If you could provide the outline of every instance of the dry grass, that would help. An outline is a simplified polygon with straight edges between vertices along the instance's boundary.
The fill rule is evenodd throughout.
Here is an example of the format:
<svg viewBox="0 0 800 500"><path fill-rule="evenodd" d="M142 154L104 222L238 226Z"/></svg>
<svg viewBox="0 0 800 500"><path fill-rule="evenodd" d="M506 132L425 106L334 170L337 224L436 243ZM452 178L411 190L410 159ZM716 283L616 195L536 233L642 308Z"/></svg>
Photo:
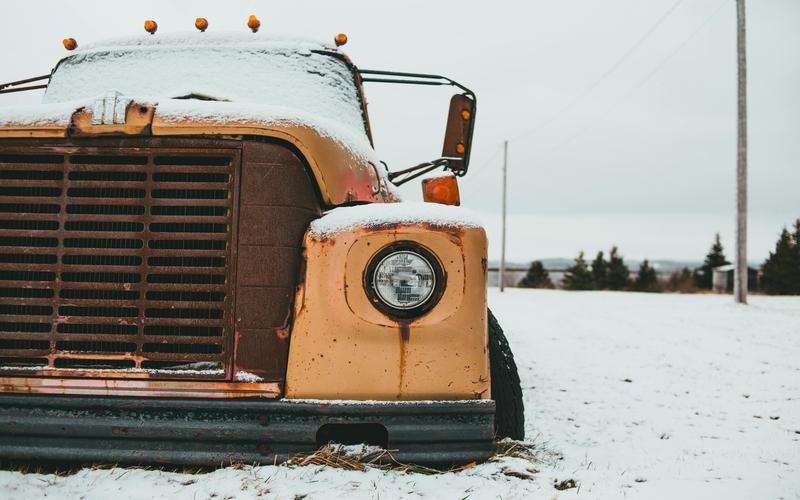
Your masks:
<svg viewBox="0 0 800 500"><path fill-rule="evenodd" d="M416 464L399 462L393 455L394 450L363 448L361 452L355 452L336 444L328 444L310 454L297 454L281 465L291 466L322 465L345 470L364 471L369 467L387 471L426 474L439 474L445 472L455 472L476 466L475 462L449 469L438 469Z"/></svg>
<svg viewBox="0 0 800 500"><path fill-rule="evenodd" d="M440 469L417 464L399 462L393 455L393 450L374 449L364 448L361 453L355 453L339 445L329 444L310 454L298 454L294 455L282 465L291 466L322 465L345 470L363 471L370 467L382 470L407 473L416 473L430 475L463 471L475 467L478 463L472 462L454 467ZM534 463L544 463L548 461L558 459L557 454L544 449L534 443L516 441L505 439L494 443L494 450L488 461L497 461L507 457L512 458L519 458Z"/></svg>
<svg viewBox="0 0 800 500"><path fill-rule="evenodd" d="M371 447L362 447L361 450L336 444L328 444L311 453L300 453L291 455L285 462L275 462L275 466L298 467L313 465L319 465L352 471L364 471L371 468L387 471L431 475L458 472L475 467L478 463L474 462L448 468L436 468L418 464L406 463L397 460L393 454L396 450L388 450ZM494 443L494 450L488 461L497 461L506 457L519 458L534 463L543 463L549 459L553 459L554 454L533 443L514 441L505 439ZM52 474L63 477L74 474L85 468L94 470L121 467L116 464L93 465L87 466L58 464L54 463L46 464L5 463L0 465L0 469L17 471L23 473ZM189 468L177 466L121 466L126 468L145 470L156 470L186 474L201 474L213 471L214 467ZM257 464L232 463L219 465L239 469Z"/></svg>

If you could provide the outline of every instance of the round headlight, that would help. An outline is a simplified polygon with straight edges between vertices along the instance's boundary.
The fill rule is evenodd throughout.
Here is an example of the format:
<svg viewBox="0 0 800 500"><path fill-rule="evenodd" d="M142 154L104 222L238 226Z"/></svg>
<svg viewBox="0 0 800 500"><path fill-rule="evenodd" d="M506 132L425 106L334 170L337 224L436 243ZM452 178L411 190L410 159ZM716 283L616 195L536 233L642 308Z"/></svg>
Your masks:
<svg viewBox="0 0 800 500"><path fill-rule="evenodd" d="M374 256L367 270L365 278L368 293L377 307L394 316L407 317L420 315L430 309L438 299L438 292L442 287L443 275L434 256L426 250L410 243L398 243L385 248Z"/></svg>

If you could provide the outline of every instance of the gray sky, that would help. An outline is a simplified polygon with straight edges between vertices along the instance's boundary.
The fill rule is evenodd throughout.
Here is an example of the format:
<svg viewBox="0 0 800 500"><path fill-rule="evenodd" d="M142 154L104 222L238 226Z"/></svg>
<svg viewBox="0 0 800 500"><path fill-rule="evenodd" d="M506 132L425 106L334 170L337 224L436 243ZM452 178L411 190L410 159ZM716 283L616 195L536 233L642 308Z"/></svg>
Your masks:
<svg viewBox="0 0 800 500"><path fill-rule="evenodd" d="M346 51L359 67L446 74L472 88L478 94L478 118L471 171L462 181L462 204L483 214L491 237L491 257L499 255L500 143L510 137L510 257L515 260L574 255L582 248L590 253L617 243L628 257L701 259L717 230L731 249L733 235L736 101L735 0L669 0L608 0L456 2L203 1L61 2L3 0L0 4L2 59L0 82L45 73L65 54L59 40L69 35L82 42L142 32L143 19L156 18L161 33L192 29L195 16L208 17L211 30L243 30L247 14L257 13L267 31L329 39L342 30L350 36ZM772 247L781 227L800 215L800 93L800 0L749 0L748 9L750 145L751 257L760 261ZM378 152L396 169L434 157L440 152L448 90L372 85L366 89ZM39 95L0 96L0 105L38 101ZM628 52L668 11L668 15L635 51ZM419 198L419 183L402 188L408 198Z"/></svg>

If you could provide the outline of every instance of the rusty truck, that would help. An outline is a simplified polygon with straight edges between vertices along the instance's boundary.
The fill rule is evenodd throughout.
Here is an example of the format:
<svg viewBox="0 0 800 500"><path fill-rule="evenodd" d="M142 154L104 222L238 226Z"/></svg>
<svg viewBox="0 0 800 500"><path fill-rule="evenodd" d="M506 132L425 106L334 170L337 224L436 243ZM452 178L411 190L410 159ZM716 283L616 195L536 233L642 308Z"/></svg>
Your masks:
<svg viewBox="0 0 800 500"><path fill-rule="evenodd" d="M328 43L254 33L156 33L154 21L144 35L89 44L66 39L67 53L48 74L0 85L0 93L40 91L41 103L21 106L0 102L0 460L221 465L237 462L273 463L329 443L366 443L390 450L399 461L444 464L487 459L497 437L524 437L523 402L514 360L502 331L486 305L487 238L484 230L459 208L457 179L468 172L477 107L473 91L444 76L357 68L343 52L344 34ZM421 164L390 170L374 151L364 85L445 85L455 89L449 108L442 151ZM394 186L423 178L425 203L402 202Z"/></svg>

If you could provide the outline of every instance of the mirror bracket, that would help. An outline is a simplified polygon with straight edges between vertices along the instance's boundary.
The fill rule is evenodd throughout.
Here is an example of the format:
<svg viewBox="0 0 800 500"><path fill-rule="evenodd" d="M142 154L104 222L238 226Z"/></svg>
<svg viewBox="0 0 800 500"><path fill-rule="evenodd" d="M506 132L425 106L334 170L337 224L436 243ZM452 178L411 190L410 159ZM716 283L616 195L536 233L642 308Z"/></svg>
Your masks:
<svg viewBox="0 0 800 500"><path fill-rule="evenodd" d="M389 180L398 186L438 168L449 170L456 176L464 176L468 169L477 101L475 94L470 89L451 79L440 75L359 69L358 73L360 81L364 83L370 82L434 86L447 85L456 87L463 92L456 94L451 98L442 153L440 158L398 171L389 173Z"/></svg>

